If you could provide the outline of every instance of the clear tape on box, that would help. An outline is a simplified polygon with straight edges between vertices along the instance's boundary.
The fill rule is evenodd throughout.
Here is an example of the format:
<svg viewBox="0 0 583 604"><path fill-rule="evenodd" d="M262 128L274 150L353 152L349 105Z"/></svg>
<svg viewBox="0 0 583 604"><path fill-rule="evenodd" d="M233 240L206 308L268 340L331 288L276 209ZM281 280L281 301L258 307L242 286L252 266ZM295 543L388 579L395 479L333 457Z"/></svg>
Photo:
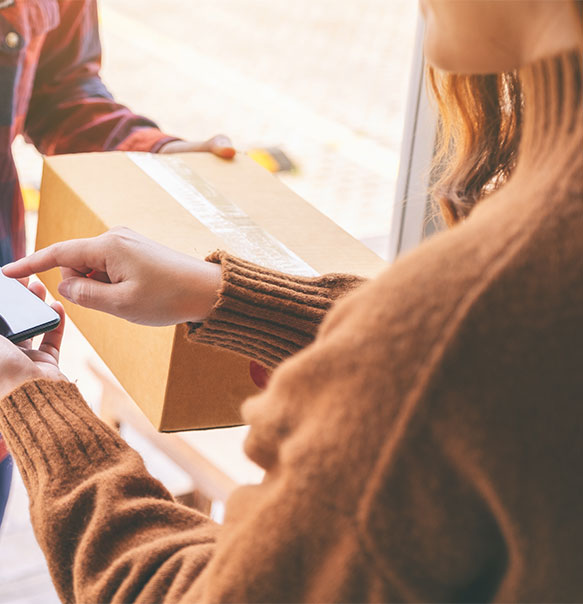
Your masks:
<svg viewBox="0 0 583 604"><path fill-rule="evenodd" d="M320 275L313 268L276 238L257 225L246 212L219 192L208 182L194 171L180 157L134 152L127 152L128 158L170 195L185 209L214 234L225 237L229 242L229 248L232 253L244 259L285 273L307 277Z"/></svg>

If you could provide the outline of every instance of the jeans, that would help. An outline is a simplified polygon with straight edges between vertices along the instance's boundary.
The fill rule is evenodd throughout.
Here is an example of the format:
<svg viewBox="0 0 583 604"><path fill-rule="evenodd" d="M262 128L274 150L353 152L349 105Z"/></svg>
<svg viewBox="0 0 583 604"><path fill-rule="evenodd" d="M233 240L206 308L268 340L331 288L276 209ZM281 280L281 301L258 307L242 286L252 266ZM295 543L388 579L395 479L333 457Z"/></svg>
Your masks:
<svg viewBox="0 0 583 604"><path fill-rule="evenodd" d="M0 525L1 525L7 502L10 488L12 473L12 458L9 456L0 463Z"/></svg>

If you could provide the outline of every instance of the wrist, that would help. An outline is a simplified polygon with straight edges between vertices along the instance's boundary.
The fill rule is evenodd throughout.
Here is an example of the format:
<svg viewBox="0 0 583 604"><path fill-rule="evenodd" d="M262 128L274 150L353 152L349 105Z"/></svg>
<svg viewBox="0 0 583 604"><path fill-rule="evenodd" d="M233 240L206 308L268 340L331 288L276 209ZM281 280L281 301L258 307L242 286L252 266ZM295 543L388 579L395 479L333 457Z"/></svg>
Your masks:
<svg viewBox="0 0 583 604"><path fill-rule="evenodd" d="M166 137L157 143L152 149L152 153L166 154L175 152L182 151L185 144L185 140L175 137Z"/></svg>
<svg viewBox="0 0 583 604"><path fill-rule="evenodd" d="M5 398L17 390L26 383L42 378L40 371L28 371L26 372L14 372L0 381L0 400Z"/></svg>
<svg viewBox="0 0 583 604"><path fill-rule="evenodd" d="M0 381L0 400L16 391L26 384L38 380L45 380L51 382L69 382L68 378L56 366L47 368L42 370L36 367L29 370L11 374L9 378Z"/></svg>
<svg viewBox="0 0 583 604"><path fill-rule="evenodd" d="M204 321L210 314L218 299L222 278L222 273L221 266L217 264L205 261L196 260L192 265L191 270L186 278L185 289L184 309L181 313L184 319L182 322L187 322L198 323Z"/></svg>

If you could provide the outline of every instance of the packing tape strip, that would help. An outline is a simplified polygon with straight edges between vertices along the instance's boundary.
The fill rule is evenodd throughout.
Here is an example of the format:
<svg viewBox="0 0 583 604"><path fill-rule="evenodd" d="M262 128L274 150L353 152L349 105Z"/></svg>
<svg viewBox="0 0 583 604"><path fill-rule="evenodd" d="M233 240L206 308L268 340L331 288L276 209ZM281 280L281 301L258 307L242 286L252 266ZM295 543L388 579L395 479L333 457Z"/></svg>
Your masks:
<svg viewBox="0 0 583 604"><path fill-rule="evenodd" d="M229 251L244 259L271 269L299 276L319 276L319 273L276 238L257 225L243 210L219 192L207 181L191 169L181 158L170 155L160 155L137 152L126 152L127 157L213 233L229 242Z"/></svg>

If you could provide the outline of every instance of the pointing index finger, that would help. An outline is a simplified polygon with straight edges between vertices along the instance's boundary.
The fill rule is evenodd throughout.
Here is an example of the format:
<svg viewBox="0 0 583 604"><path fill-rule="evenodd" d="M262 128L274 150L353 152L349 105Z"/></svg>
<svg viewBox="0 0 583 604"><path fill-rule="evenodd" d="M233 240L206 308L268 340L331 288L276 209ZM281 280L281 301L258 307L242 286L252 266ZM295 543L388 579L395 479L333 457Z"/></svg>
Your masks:
<svg viewBox="0 0 583 604"><path fill-rule="evenodd" d="M16 278L22 278L58 267L64 267L73 269L81 273L85 274L93 270L99 270L105 272L105 257L97 237L89 239L79 239L56 243L29 256L3 267L2 271L7 277Z"/></svg>

